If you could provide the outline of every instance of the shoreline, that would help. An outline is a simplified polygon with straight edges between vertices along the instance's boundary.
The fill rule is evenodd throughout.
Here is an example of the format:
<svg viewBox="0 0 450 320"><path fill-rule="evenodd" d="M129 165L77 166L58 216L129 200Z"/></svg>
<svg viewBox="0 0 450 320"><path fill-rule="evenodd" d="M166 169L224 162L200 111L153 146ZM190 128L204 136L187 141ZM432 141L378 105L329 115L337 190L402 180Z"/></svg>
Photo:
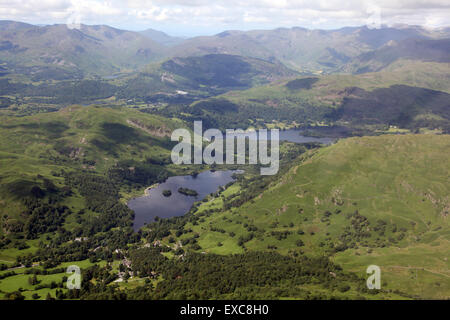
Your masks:
<svg viewBox="0 0 450 320"><path fill-rule="evenodd" d="M160 183L156 183L146 188L145 187L143 194L139 192L133 192L122 197L122 201L128 206L129 201L136 199L143 196L149 196L149 192L160 185ZM229 169L223 168L225 169L215 169L214 171L226 171L230 170L235 172L236 173L240 174L245 173L245 170L239 169ZM204 170L199 173L202 173L208 171L209 171L213 172L213 170L209 168ZM189 176L185 174L186 175L179 175L182 176ZM170 176L173 177L177 177L175 176Z"/></svg>
<svg viewBox="0 0 450 320"><path fill-rule="evenodd" d="M147 196L150 194L148 194L150 190L159 186L159 183L156 183L152 185L144 189L144 190L143 194L142 191L136 192L123 196L121 200L123 202L128 206L129 201L130 201L143 196Z"/></svg>
<svg viewBox="0 0 450 320"><path fill-rule="evenodd" d="M150 190L159 186L159 183L156 183L148 187L144 190L144 196L149 196L149 192Z"/></svg>

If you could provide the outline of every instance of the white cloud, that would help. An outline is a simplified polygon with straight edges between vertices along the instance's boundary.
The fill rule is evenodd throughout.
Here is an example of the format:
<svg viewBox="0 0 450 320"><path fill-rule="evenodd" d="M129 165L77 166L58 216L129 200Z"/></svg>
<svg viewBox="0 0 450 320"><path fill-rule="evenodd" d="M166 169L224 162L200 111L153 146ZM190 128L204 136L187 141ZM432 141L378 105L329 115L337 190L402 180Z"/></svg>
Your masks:
<svg viewBox="0 0 450 320"><path fill-rule="evenodd" d="M373 22L375 12L380 23L387 24L401 23L418 24L434 27L448 25L450 20L450 1L446 0L320 0L313 1L305 0L218 0L214 1L204 0L0 0L0 19L8 19L36 23L66 23L66 20L76 15L82 24L109 24L114 26L141 29L150 26L160 25L164 27L170 26L174 30L178 25L184 28L199 27L214 29L243 29L300 26L319 28L334 28L349 25L361 25Z"/></svg>

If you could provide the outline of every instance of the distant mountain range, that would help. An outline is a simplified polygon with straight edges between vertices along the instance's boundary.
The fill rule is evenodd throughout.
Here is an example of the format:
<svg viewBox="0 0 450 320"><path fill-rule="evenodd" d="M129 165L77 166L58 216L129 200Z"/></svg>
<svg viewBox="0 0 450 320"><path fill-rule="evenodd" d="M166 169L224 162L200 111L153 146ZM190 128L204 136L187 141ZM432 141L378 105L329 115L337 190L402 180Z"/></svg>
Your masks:
<svg viewBox="0 0 450 320"><path fill-rule="evenodd" d="M217 53L235 54L260 58L269 60L276 59L284 63L288 66L299 71L310 72L332 72L337 70L362 54L377 50L393 41L402 41L408 39L422 40L427 39L441 39L450 37L449 30L443 29L430 31L416 26L403 26L397 29L393 28L370 29L366 27L349 27L336 30L310 30L298 27L289 29L283 28L265 31L261 30L244 32L240 31L227 31L214 36L189 39L174 49L176 56L184 56Z"/></svg>
<svg viewBox="0 0 450 320"><path fill-rule="evenodd" d="M139 33L162 45L170 47L173 46L180 44L186 40L185 38L177 37L170 36L165 33L164 32L152 29L149 29L142 31Z"/></svg>
<svg viewBox="0 0 450 320"><path fill-rule="evenodd" d="M413 59L442 62L449 62L449 28L430 30L416 26L385 27L378 29L370 29L366 27L348 27L335 30L310 30L298 27L269 30L239 31L226 31L213 36L207 36L184 39L170 36L162 32L151 29L139 32L121 30L103 25L93 26L81 25L79 29L72 29L64 25L38 26L12 21L0 21L0 60L3 72L32 75L33 80L81 78L88 76L108 76L122 72L131 72L139 70L148 64L178 57L182 58L215 54L235 55L266 60L270 62L280 62L297 72L318 74L322 73L345 72L360 73L368 71L378 71L399 59Z"/></svg>
<svg viewBox="0 0 450 320"><path fill-rule="evenodd" d="M66 25L38 26L9 21L0 21L0 61L5 62L9 68L19 73L29 73L38 77L40 73L44 73L43 78L47 77L48 73L50 77L63 78L77 76L81 77L89 75L106 75L125 70L133 70L151 62L163 58L166 54L162 45L139 33L112 28L108 26L89 26L83 25L78 29L70 29Z"/></svg>
<svg viewBox="0 0 450 320"><path fill-rule="evenodd" d="M410 38L402 41L396 41L392 40L378 49L362 54L351 61L348 66L351 67L346 70L355 73L361 73L378 71L390 65L394 62L401 59L416 60L431 62L435 62L446 63L450 62L450 39L435 40Z"/></svg>

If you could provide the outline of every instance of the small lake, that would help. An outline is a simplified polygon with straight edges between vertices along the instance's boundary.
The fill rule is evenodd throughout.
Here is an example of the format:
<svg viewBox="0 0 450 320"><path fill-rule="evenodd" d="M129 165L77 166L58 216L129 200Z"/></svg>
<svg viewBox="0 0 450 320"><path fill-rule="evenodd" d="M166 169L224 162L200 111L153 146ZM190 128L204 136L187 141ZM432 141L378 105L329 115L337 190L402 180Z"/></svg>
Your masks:
<svg viewBox="0 0 450 320"><path fill-rule="evenodd" d="M187 213L192 206L194 202L204 199L208 194L216 192L220 186L224 186L234 180L232 176L236 173L240 173L242 171L229 170L224 171L205 171L199 174L195 177L189 176L179 176L169 177L165 182L160 184L156 187L149 190L147 195L133 199L128 202L128 207L135 212L135 216L133 228L136 232L146 223L154 222L155 217L166 218L183 215ZM196 197L183 195L178 192L179 187L188 188L197 191L198 195ZM165 190L170 190L173 194L167 198L161 193Z"/></svg>
<svg viewBox="0 0 450 320"><path fill-rule="evenodd" d="M233 180L232 175L241 171L226 170L228 171L206 171L199 174L195 177L189 175L185 176L176 176L168 178L165 182L160 184L156 187L149 190L147 195L133 199L128 202L128 207L135 212L135 216L133 228L136 232L146 223L154 222L155 217L166 218L177 216L181 216L187 213L195 202L204 199L208 194L216 192L220 186L224 186ZM297 143L320 143L328 145L334 142L335 138L321 138L309 137L301 135L301 130L291 129L279 132L280 141L287 141ZM179 193L177 189L181 187L188 188L197 191L198 196L187 196ZM168 198L162 194L164 190L170 190L172 194Z"/></svg>
<svg viewBox="0 0 450 320"><path fill-rule="evenodd" d="M280 129L279 136L279 137L281 141L285 141L297 143L319 143L323 144L328 145L332 144L337 139L324 137L323 138L311 137L301 135L302 131L301 130L293 129L287 129L289 130L281 131Z"/></svg>
<svg viewBox="0 0 450 320"><path fill-rule="evenodd" d="M321 138L304 136L302 135L302 131L297 129L289 129L287 130L280 130L279 133L279 139L280 141L284 141L296 143L319 143L327 145L333 144L332 143L337 139L325 137ZM272 139L271 138L271 135L269 129L268 131L268 140ZM237 134L237 136L245 135L245 133L243 134Z"/></svg>

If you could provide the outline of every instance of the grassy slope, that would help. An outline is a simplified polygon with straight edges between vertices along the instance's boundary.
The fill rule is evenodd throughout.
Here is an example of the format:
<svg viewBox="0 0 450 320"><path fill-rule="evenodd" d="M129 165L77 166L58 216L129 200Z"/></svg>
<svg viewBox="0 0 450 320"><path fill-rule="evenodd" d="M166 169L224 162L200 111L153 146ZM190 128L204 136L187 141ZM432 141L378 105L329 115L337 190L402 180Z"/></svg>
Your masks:
<svg viewBox="0 0 450 320"><path fill-rule="evenodd" d="M400 84L421 87L450 93L449 78L450 68L450 64L446 63L421 62L405 60L402 60L393 64L384 71L359 75L355 75L337 74L333 75L319 76L319 80L314 84L310 90L290 90L285 86L286 81L270 85L254 88L244 91L226 93L223 96L238 104L255 103L255 99L265 103L269 100L276 104L285 105L296 105L294 101L299 101L304 100L318 105L331 106L333 102L339 104L342 100L342 96L341 92L348 87L358 87L370 91L377 88L386 88L395 84Z"/></svg>
<svg viewBox="0 0 450 320"><path fill-rule="evenodd" d="M275 119L290 125L311 125L328 123L371 131L384 130L392 124L408 130L423 128L438 129L446 131L448 126L448 118L445 114L447 100L446 96L450 92L449 79L450 64L444 63L423 62L404 60L398 61L382 72L357 75L340 74L303 78L297 80L281 81L269 85L252 88L244 91L231 91L220 96L236 105L244 114L248 112L251 119L261 122L266 122ZM297 84L301 82L312 82L311 87ZM245 122L245 117L241 116L241 122ZM289 113L295 116L285 116ZM261 110L258 114L255 110Z"/></svg>
<svg viewBox="0 0 450 320"><path fill-rule="evenodd" d="M249 250L270 250L267 245L276 246L277 250L284 253L297 249L296 242L300 239L306 244L300 249L308 254L326 254L339 243L345 227L352 225L347 215L357 210L370 221L369 230L371 235L354 244L353 248L334 254L335 260L347 269L355 271L363 275L368 265L377 263L382 269L382 279L384 288L406 292L424 297L447 298L450 291L450 263L447 259L450 242L449 220L450 194L448 179L450 170L448 161L450 136L418 135L354 138L342 140L335 145L320 150L297 165L276 184L252 201L230 211L215 213L196 226L186 225L200 234L199 243L203 251L224 254L244 251L237 243L239 237L251 233L244 228L245 223L258 227L254 239L244 245ZM384 235L374 230L379 219L387 223ZM286 239L278 240L271 233L290 231ZM220 205L221 199L204 204L208 206ZM227 233L209 231L211 227L222 229ZM327 210L333 214L327 219L323 216ZM304 231L303 236L296 233L300 229ZM236 233L234 237L229 236L230 231ZM229 189L229 193L240 191ZM394 223L398 231L393 232Z"/></svg>

